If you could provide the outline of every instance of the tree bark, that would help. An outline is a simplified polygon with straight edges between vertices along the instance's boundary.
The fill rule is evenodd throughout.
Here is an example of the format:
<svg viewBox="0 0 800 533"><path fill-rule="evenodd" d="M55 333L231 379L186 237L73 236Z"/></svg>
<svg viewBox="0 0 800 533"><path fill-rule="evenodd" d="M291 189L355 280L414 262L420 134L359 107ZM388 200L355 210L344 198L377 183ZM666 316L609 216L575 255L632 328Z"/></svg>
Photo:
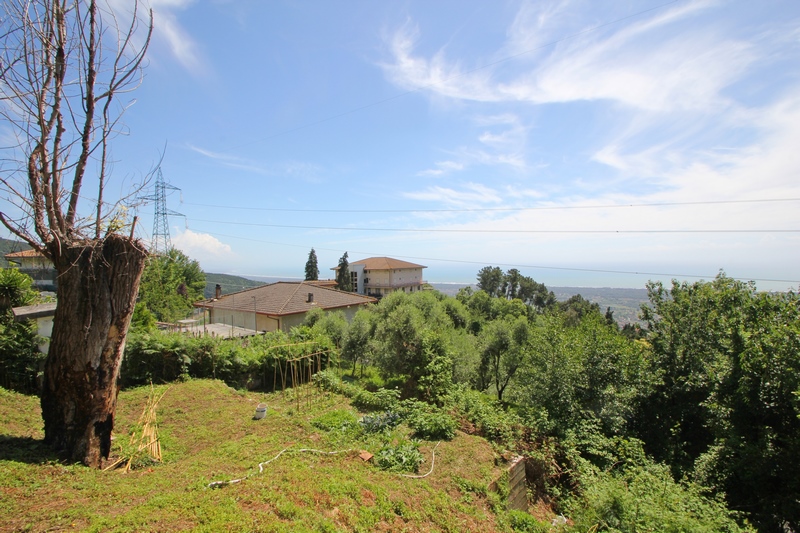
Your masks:
<svg viewBox="0 0 800 533"><path fill-rule="evenodd" d="M114 234L105 238L79 241L62 249L57 242L49 243L48 248L58 273L57 304L50 347L45 366L44 383L41 402L46 442L55 448L66 452L70 460L97 468L109 454L117 400L119 371L127 333L147 252L138 240Z"/></svg>

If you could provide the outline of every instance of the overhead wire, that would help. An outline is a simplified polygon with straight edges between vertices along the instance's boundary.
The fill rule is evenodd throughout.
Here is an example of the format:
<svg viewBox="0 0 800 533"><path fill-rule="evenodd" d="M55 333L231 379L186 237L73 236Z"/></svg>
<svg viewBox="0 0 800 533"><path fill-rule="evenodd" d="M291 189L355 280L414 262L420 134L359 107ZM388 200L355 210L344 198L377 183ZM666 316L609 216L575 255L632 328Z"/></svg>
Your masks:
<svg viewBox="0 0 800 533"><path fill-rule="evenodd" d="M469 265L493 265L508 268L561 271L568 272L596 273L676 278L707 279L716 276L706 274L702 275L694 274L658 272L589 268L553 266L513 263L493 261L479 261L400 255L395 255L395 257L408 260ZM263 240L231 235L208 232L208 234L216 237L233 238L257 243L308 249L312 248L312 246ZM744 281L789 283L800 283L800 279L757 278L753 277L730 277L735 280ZM377 252L349 250L350 253L362 255L369 257L386 255ZM314 246L314 250L342 253L343 249L336 249Z"/></svg>
<svg viewBox="0 0 800 533"><path fill-rule="evenodd" d="M582 229L575 230L561 229L458 229L436 228L395 228L373 227L345 227L277 224L200 219L192 219L197 222L243 226L289 229L302 229L348 231L381 232L405 232L434 233L497 234L501 233L520 234L672 234L707 233L800 233L800 229L657 229L616 230Z"/></svg>
<svg viewBox="0 0 800 533"><path fill-rule="evenodd" d="M422 208L406 209L314 209L255 207L223 205L185 202L184 205L212 208L274 212L323 213L341 213L345 214L362 213L433 213L490 212L541 211L587 209L610 209L644 207L661 207L707 205L784 202L793 202L800 201L800 198L768 198L766 199L731 200L696 201L678 202L665 202L621 204L567 205L524 207L467 208L420 209Z"/></svg>

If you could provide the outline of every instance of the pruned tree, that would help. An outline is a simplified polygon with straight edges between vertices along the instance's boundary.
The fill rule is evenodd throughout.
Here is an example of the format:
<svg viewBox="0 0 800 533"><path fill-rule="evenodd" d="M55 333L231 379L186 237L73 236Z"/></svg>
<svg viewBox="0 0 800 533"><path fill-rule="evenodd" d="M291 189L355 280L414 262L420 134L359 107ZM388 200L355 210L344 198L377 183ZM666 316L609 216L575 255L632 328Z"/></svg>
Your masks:
<svg viewBox="0 0 800 533"><path fill-rule="evenodd" d="M0 125L7 140L0 163L0 188L3 192L0 219L7 229L50 259L58 273L57 308L45 373L41 402L46 442L65 453L68 458L95 467L109 454L116 406L118 376L125 340L147 252L126 223L121 201L109 204L105 196L109 182L110 145L128 102L120 102L121 95L139 86L143 62L153 28L152 11L142 17L136 0L129 1L130 11L114 13L109 3L95 0L5 0L0 4L2 23L0 69Z"/></svg>
<svg viewBox="0 0 800 533"><path fill-rule="evenodd" d="M305 266L305 281L317 281L319 278L319 272L317 256L313 247L309 253L308 259Z"/></svg>

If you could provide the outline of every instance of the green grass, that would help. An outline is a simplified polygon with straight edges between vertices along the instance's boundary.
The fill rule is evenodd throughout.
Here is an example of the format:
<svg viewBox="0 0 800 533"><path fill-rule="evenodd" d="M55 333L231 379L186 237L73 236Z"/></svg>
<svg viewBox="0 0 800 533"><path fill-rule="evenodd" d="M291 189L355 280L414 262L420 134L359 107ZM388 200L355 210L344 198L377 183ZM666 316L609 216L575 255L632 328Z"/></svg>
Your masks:
<svg viewBox="0 0 800 533"><path fill-rule="evenodd" d="M0 531L307 531L311 532L378 531L506 531L480 490L500 475L490 444L480 438L459 433L453 440L438 445L434 472L424 479L412 479L381 470L357 456L362 449L375 454L384 444L409 438L410 430L404 426L379 434L366 434L349 424L337 428L338 421L351 421L360 415L345 397L309 389L303 395L243 393L231 389L221 382L196 380L155 388L166 393L157 408L164 463L141 467L123 475L120 470L101 471L62 463L41 443L42 433L38 398L0 391ZM147 401L149 386L120 392L115 437L124 443ZM334 455L286 452L259 473L257 463L271 459L283 449L353 450ZM419 472L428 472L435 442L421 442L420 449L426 459ZM207 488L209 483L248 476L243 482L216 489ZM257 403L268 403L267 417L257 421L252 419Z"/></svg>

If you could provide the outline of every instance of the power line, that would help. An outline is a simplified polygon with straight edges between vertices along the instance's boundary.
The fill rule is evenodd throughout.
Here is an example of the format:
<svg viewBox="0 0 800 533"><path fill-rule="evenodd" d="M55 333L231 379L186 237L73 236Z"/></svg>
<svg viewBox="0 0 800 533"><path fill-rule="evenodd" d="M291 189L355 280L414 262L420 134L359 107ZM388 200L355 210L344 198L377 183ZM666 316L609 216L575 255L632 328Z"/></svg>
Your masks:
<svg viewBox="0 0 800 533"><path fill-rule="evenodd" d="M252 207L183 202L188 205L211 208L274 212L321 213L341 213L345 214L360 213L444 213L475 212L511 212L534 211L572 210L633 208L646 207L660 207L714 205L758 203L789 202L798 202L800 198L769 198L765 199L700 201L678 202L635 203L627 204L564 205L527 207L475 208L425 209L309 209L287 208Z"/></svg>
<svg viewBox="0 0 800 533"><path fill-rule="evenodd" d="M712 279L715 275L703 275L620 270L571 267L548 266L497 262L488 262L452 259L432 258L402 255L398 255L395 257L409 260L450 263L470 265L481 265L485 266L490 264L508 268L523 268L572 272L599 273L627 275L653 276L675 278ZM253 239L232 235L209 233L214 236L238 239L257 243L308 249L311 246ZM744 277L732 277L732 279L743 281L790 283L798 283L800 280ZM349 252L369 257L385 255L381 253L353 250L349 250ZM315 247L316 250L340 253L344 250L319 247Z"/></svg>
<svg viewBox="0 0 800 533"><path fill-rule="evenodd" d="M538 229L534 230L516 229L452 229L430 228L390 228L368 227L346 227L326 226L292 225L227 221L219 220L193 219L193 221L206 223L289 229L302 229L348 231L387 232L411 232L428 233L501 234L505 233L512 234L696 234L706 233L725 234L750 233L800 233L800 229L668 229L664 230L652 229L630 230L586 230Z"/></svg>

